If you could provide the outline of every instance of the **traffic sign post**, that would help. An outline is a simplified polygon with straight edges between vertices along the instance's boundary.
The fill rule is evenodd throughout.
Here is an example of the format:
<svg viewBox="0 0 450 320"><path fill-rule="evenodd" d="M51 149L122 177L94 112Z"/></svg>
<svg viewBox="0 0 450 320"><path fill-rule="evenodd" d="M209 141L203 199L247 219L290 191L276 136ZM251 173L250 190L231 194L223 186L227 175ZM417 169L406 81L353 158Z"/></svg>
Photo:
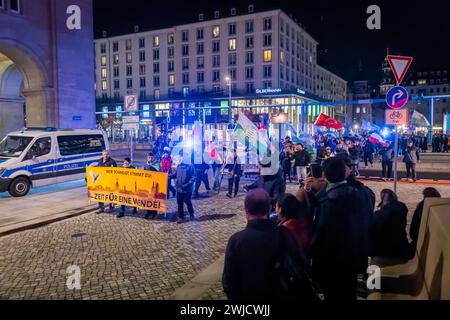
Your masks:
<svg viewBox="0 0 450 320"><path fill-rule="evenodd" d="M407 72L413 61L412 57L388 55L387 59L397 82L397 86L391 89L386 96L386 104L393 110L386 110L386 124L391 124L395 125L396 131L394 149L395 154L394 169L394 193L397 193L398 167L398 155L399 133L400 126L408 123L408 114L407 110L400 110L409 102L409 94L406 88L400 86Z"/></svg>

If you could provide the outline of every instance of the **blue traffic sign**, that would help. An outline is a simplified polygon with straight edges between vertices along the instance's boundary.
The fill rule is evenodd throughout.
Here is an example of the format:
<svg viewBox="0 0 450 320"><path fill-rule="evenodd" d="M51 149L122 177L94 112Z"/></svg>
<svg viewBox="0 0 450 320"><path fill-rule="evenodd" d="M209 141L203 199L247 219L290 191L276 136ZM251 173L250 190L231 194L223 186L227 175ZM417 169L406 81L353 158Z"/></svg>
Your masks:
<svg viewBox="0 0 450 320"><path fill-rule="evenodd" d="M396 110L403 108L408 102L409 100L409 94L406 88L405 88L401 86L396 86L389 91L386 96L386 102L389 107Z"/></svg>

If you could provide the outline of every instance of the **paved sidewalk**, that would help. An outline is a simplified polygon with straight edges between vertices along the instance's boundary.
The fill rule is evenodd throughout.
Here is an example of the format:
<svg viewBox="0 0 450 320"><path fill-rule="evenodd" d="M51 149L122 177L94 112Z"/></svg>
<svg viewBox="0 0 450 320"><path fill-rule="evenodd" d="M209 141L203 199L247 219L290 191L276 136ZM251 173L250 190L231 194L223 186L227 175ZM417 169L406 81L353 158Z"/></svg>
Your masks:
<svg viewBox="0 0 450 320"><path fill-rule="evenodd" d="M37 227L47 223L56 221L94 210L97 206L89 204L87 200L87 194L84 181L76 181L68 183L52 186L35 189L28 196L21 198L15 198L11 197L7 194L3 194L0 198L0 236L30 228Z"/></svg>

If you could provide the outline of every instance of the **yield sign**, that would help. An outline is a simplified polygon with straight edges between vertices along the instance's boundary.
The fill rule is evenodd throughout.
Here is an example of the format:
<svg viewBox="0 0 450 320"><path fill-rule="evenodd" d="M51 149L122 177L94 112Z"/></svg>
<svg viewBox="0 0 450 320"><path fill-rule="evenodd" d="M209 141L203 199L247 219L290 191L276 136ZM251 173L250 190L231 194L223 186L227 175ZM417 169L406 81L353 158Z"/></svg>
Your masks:
<svg viewBox="0 0 450 320"><path fill-rule="evenodd" d="M388 55L387 59L388 59L390 65L396 79L397 83L398 84L402 84L401 83L409 68L413 60L413 58L412 57Z"/></svg>

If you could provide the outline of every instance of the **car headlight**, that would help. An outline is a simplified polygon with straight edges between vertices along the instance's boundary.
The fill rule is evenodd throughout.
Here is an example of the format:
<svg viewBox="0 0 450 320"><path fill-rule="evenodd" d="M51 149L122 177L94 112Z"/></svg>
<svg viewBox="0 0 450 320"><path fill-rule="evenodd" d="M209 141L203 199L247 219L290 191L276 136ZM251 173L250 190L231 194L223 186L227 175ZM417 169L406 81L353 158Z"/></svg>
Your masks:
<svg viewBox="0 0 450 320"><path fill-rule="evenodd" d="M6 168L0 168L0 176L2 176L2 175L6 170Z"/></svg>

